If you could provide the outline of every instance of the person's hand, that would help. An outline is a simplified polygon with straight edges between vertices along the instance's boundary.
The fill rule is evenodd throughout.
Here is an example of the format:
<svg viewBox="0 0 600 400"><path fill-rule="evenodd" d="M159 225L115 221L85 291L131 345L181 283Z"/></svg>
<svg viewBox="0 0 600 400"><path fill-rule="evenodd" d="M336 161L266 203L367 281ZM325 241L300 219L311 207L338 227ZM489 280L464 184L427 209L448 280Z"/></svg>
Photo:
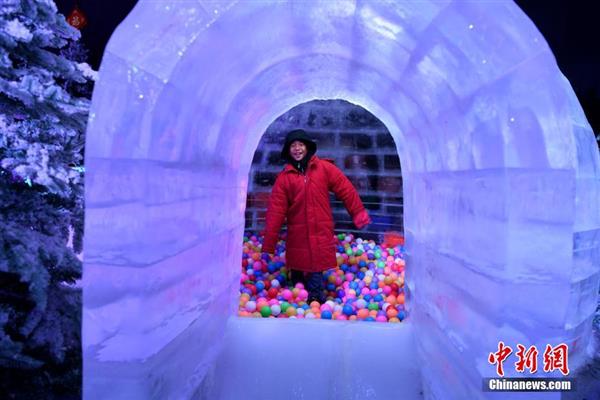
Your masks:
<svg viewBox="0 0 600 400"><path fill-rule="evenodd" d="M360 212L353 218L353 221L355 225L358 229L362 229L364 228L372 222L366 210L364 210Z"/></svg>

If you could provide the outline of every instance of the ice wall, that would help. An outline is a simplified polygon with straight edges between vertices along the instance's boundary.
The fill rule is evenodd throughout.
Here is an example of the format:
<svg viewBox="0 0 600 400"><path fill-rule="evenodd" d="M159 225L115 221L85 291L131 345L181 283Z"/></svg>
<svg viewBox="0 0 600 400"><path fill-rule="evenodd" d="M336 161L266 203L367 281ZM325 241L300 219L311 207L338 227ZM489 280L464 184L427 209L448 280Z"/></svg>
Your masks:
<svg viewBox="0 0 600 400"><path fill-rule="evenodd" d="M600 164L593 136L574 94L541 35L516 5L508 1L171 1L141 0L110 40L94 93L86 146L86 208L83 321L84 395L87 399L191 398L219 354L227 319L235 312L248 172L254 151L269 122L290 108L308 100L342 98L365 107L384 122L396 141L404 176L405 226L410 254L407 273L412 328L417 334L425 396L440 399L487 398L481 391L481 377L493 375L486 359L499 340L515 344L569 343L572 367L586 355L599 280Z"/></svg>

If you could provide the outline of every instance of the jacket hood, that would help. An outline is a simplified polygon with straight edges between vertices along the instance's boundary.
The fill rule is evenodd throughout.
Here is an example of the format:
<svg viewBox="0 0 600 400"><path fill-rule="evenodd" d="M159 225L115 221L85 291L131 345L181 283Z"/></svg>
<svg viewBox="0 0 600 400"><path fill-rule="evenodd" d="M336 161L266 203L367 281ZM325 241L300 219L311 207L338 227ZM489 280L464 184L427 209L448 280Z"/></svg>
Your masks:
<svg viewBox="0 0 600 400"><path fill-rule="evenodd" d="M300 129L290 131L287 135L281 152L281 157L288 162L293 163L295 162L289 153L291 143L297 140L303 142L307 147L307 154L306 158L309 160L316 153L317 147L316 143L312 140L310 138L305 131Z"/></svg>

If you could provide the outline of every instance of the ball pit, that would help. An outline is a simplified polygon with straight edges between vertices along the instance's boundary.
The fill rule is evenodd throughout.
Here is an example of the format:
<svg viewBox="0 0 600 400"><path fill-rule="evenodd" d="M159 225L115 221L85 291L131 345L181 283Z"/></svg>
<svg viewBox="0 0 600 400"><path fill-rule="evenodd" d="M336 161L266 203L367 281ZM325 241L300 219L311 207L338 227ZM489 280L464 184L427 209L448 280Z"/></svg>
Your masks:
<svg viewBox="0 0 600 400"><path fill-rule="evenodd" d="M335 234L337 267L323 272L323 286L326 292L326 301L322 304L316 301L307 304L308 293L301 282L292 287L285 264L285 236L280 237L273 258L261 253L262 239L249 231L244 237L240 286L239 316L257 318L297 318L399 323L406 318L404 286L404 253L403 242L377 244L373 241L355 237L351 234Z"/></svg>

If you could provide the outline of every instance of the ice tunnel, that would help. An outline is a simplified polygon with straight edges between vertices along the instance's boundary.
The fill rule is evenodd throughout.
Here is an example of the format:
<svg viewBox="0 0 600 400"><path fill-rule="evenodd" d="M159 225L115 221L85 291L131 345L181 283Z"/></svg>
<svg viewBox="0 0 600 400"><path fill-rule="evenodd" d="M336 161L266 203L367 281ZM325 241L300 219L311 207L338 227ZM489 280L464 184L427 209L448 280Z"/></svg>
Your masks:
<svg viewBox="0 0 600 400"><path fill-rule="evenodd" d="M140 1L114 34L105 53L93 97L86 144L86 195L83 333L85 399L251 399L255 398L324 399L479 399L496 397L482 390L482 378L495 376L487 354L497 350L498 342L529 345L568 344L571 370L585 361L591 348L591 332L600 276L600 163L593 134L567 80L563 77L546 42L525 14L512 1L216 1ZM255 148L268 125L279 115L298 104L316 99L343 99L366 108L384 122L394 138L402 164L408 256L407 269L409 319L396 326L301 320L242 320L236 317L240 260L248 173ZM561 398L555 391L526 398ZM503 393L502 398L521 398L518 393Z"/></svg>

